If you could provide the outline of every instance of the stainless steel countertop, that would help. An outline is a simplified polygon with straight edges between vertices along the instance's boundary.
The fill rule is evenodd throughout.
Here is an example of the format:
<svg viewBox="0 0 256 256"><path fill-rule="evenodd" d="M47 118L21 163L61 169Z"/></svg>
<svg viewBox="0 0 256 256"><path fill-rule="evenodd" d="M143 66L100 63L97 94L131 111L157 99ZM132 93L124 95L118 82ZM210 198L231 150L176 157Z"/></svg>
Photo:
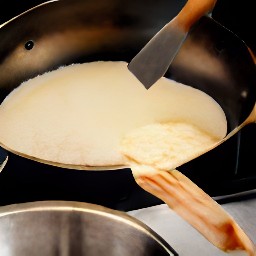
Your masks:
<svg viewBox="0 0 256 256"><path fill-rule="evenodd" d="M241 252L225 253L223 252L208 242L204 237L181 218L165 204L159 205L127 212L128 214L143 222L165 239L177 252L181 256L214 256L235 255L247 255ZM233 217L255 244L256 244L256 191L250 191L249 196L243 195L233 195L231 202L220 205Z"/></svg>

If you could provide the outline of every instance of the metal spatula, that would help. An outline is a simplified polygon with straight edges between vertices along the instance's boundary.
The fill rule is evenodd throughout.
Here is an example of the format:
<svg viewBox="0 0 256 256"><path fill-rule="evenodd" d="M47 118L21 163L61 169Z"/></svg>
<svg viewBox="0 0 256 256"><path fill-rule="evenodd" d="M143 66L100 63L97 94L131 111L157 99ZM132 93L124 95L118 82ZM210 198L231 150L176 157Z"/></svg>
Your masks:
<svg viewBox="0 0 256 256"><path fill-rule="evenodd" d="M211 11L214 7L216 0L188 0L185 5L176 17L175 17L157 33L131 61L128 66L128 68L140 81L144 86L148 89L160 78L164 75L178 51L184 40L191 26L201 17Z"/></svg>

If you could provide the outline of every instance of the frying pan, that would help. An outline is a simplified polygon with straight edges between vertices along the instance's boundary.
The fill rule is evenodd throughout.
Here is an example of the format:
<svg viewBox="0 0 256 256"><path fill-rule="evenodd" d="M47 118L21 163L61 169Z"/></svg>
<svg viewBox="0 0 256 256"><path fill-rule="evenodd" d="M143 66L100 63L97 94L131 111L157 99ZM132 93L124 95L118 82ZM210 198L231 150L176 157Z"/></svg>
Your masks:
<svg viewBox="0 0 256 256"><path fill-rule="evenodd" d="M156 4L152 2L137 1L103 0L61 0L44 3L14 18L0 27L0 97L1 101L15 88L23 81L64 65L101 60L120 60L129 62L135 55L156 32L176 14L185 2L175 1L160 1ZM188 84L205 92L214 98L223 109L227 117L229 133L240 125L250 114L255 104L255 67L247 47L239 38L209 17L203 17L194 26L165 76L183 83ZM96 191L91 188L97 183L96 190L100 189L99 198L109 189L108 185L104 187L104 183L118 183L118 189L112 191L108 196L113 197L119 189L126 190L121 197L125 197L131 184L127 180L129 170L124 166L107 166L103 168L80 166L65 166L61 164L47 162L41 159L35 159L7 149L0 150L9 156L1 175L18 175L15 180L23 179L25 173L29 172L28 179L49 180L56 174L59 183L64 179L68 180L66 184L74 183L73 189L77 189L78 200L84 200L81 196L86 189L81 181L85 178L94 180L94 185L88 187L88 191ZM104 182L95 174L88 174L80 169L92 171L98 170ZM103 178L103 170L110 170L111 178L107 179ZM59 187L55 180L52 185ZM38 173L42 174L35 178Z"/></svg>

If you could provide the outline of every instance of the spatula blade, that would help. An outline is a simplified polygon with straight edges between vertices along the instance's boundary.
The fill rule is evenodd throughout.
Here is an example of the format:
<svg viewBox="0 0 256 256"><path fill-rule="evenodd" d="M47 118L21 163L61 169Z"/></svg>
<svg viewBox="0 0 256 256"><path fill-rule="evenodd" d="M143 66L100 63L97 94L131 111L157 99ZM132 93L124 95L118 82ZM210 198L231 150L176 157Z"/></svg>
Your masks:
<svg viewBox="0 0 256 256"><path fill-rule="evenodd" d="M176 23L171 21L158 32L142 49L131 61L128 65L128 68L147 89L148 89L159 79L165 74L172 61L176 55L186 37L187 33L178 27Z"/></svg>

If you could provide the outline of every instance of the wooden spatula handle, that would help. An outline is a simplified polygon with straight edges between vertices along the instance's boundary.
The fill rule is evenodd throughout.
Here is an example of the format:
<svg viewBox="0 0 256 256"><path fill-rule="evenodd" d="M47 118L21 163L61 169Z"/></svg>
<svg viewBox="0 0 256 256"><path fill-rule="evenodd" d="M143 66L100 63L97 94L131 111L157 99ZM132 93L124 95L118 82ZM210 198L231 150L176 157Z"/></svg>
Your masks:
<svg viewBox="0 0 256 256"><path fill-rule="evenodd" d="M175 20L179 25L179 26L183 28L186 33L190 28L199 18L208 13L213 9L217 0L188 0L182 9L176 17L175 16Z"/></svg>
<svg viewBox="0 0 256 256"><path fill-rule="evenodd" d="M145 174L140 176L135 173L134 177L137 183L146 191L159 198L163 201L182 218L201 233L207 240L217 247L224 251L242 250L247 252L249 256L256 256L256 249L254 244L232 217L222 207L200 188L188 178L180 172L176 170L171 171L160 171L153 173Z"/></svg>

